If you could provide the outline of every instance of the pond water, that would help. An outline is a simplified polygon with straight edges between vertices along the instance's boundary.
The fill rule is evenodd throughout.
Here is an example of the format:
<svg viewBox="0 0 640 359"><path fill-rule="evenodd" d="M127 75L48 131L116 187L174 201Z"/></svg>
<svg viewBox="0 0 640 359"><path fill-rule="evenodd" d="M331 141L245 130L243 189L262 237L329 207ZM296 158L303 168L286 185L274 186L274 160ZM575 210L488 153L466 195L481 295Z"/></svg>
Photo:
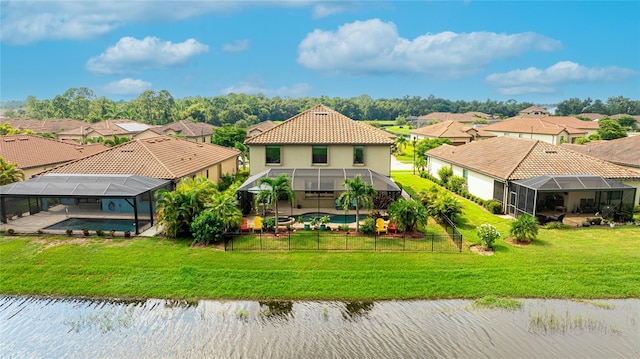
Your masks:
<svg viewBox="0 0 640 359"><path fill-rule="evenodd" d="M501 309L478 309L468 300L353 302L293 302L219 301L205 300L193 302L158 300L126 301L43 298L0 296L0 352L4 358L29 358L33 357L64 358L96 357L101 358L429 358L640 358L640 300L636 299L578 302L562 300L523 300L522 308L512 311Z"/></svg>

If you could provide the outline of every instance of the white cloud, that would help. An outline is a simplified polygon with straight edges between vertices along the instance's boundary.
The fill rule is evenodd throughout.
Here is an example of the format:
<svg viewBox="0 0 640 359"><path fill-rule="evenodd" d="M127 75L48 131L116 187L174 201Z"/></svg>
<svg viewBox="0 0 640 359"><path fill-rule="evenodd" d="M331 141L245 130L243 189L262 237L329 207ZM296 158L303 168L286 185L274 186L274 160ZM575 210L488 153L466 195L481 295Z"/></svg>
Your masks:
<svg viewBox="0 0 640 359"><path fill-rule="evenodd" d="M103 90L108 93L117 95L130 96L136 96L147 90L150 90L152 87L152 83L138 79L125 78L118 81L111 82L104 86L103 85Z"/></svg>
<svg viewBox="0 0 640 359"><path fill-rule="evenodd" d="M232 44L224 44L222 48L224 52L240 52L248 50L250 42L247 38L243 40L238 40Z"/></svg>
<svg viewBox="0 0 640 359"><path fill-rule="evenodd" d="M193 39L189 39L181 43L173 43L169 41L163 41L155 37L146 37L141 40L130 37L122 37L114 46L110 47L103 53L96 57L89 59L86 65L86 69L92 72L104 74L125 73L136 72L146 69L159 69L182 65L186 64L192 56L208 51L208 46L200 43Z"/></svg>
<svg viewBox="0 0 640 359"><path fill-rule="evenodd" d="M561 61L545 69L540 69L533 67L515 70L509 72L492 74L486 77L486 82L497 88L500 93L510 95L516 95L534 93L553 93L557 91L558 87L570 83L586 82L615 81L639 75L635 70L627 69L613 66L607 67L597 67L589 68L580 64L568 61Z"/></svg>
<svg viewBox="0 0 640 359"><path fill-rule="evenodd" d="M8 43L21 45L46 40L81 40L95 38L127 24L158 21L158 22L182 20L207 14L224 14L256 6L271 7L306 7L314 5L315 1L191 1L187 3L180 1L105 1L101 0L65 1L4 1L0 2L0 41Z"/></svg>
<svg viewBox="0 0 640 359"><path fill-rule="evenodd" d="M332 15L345 12L350 11L354 9L354 3L342 2L330 2L326 3L321 3L313 6L312 13L312 17L317 19L318 18L323 18Z"/></svg>
<svg viewBox="0 0 640 359"><path fill-rule="evenodd" d="M497 59L517 56L528 51L553 51L562 47L560 42L542 35L534 33L500 34L491 32L479 32L465 33L443 32L435 34L424 34L412 40L401 38L395 24L377 19L358 21L340 26L337 31L314 30L298 45L298 62L306 67L331 73L359 74L378 73L412 73L432 75L444 77L458 77L475 73Z"/></svg>
<svg viewBox="0 0 640 359"><path fill-rule="evenodd" d="M306 83L298 83L290 87L284 86L276 89L272 89L261 87L260 84L252 83L248 81L243 81L239 83L228 87L222 90L221 93L225 95L232 93L255 94L262 94L269 97L277 96L284 97L304 97L310 92L311 86Z"/></svg>

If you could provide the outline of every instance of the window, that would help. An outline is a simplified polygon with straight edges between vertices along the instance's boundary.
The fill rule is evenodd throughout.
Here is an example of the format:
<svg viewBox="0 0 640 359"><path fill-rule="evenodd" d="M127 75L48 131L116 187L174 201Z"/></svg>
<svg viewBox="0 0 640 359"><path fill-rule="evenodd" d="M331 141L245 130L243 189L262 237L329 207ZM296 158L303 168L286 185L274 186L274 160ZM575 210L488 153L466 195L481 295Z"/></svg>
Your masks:
<svg viewBox="0 0 640 359"><path fill-rule="evenodd" d="M281 162L281 157L280 146L266 146L266 164L280 164Z"/></svg>
<svg viewBox="0 0 640 359"><path fill-rule="evenodd" d="M359 164L364 164L364 146L354 146L353 163L354 165Z"/></svg>
<svg viewBox="0 0 640 359"><path fill-rule="evenodd" d="M463 176L465 180L467 180L468 183L468 171L467 169L463 169Z"/></svg>
<svg viewBox="0 0 640 359"><path fill-rule="evenodd" d="M327 146L312 146L312 163L315 164L327 164Z"/></svg>

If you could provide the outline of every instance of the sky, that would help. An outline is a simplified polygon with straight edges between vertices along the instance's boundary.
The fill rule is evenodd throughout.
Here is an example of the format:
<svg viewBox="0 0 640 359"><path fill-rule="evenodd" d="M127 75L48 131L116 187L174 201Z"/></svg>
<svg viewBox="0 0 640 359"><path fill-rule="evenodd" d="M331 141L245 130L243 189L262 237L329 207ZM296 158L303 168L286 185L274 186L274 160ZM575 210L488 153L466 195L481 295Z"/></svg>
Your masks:
<svg viewBox="0 0 640 359"><path fill-rule="evenodd" d="M602 100L619 96L640 100L640 1L472 1L51 1L0 1L0 101L23 100L32 95L39 99L51 99L71 88L88 87L98 96L128 101L138 97L144 90L168 90L175 98L222 96L230 93L261 94L267 97L355 97L366 94L372 98L435 97L453 100L496 100L553 104L572 98Z"/></svg>

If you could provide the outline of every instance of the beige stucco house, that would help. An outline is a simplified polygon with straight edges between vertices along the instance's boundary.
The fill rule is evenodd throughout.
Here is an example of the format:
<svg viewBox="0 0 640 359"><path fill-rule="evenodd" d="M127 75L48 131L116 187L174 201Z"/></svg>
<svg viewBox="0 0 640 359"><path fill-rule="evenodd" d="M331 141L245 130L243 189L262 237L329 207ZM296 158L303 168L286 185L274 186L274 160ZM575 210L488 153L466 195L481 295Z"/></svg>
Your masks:
<svg viewBox="0 0 640 359"><path fill-rule="evenodd" d="M482 130L492 133L498 136L513 137L530 139L543 141L551 144L558 145L565 142L572 143L578 138L587 135L587 131L548 121L543 118L533 117L526 115L509 119L482 127Z"/></svg>
<svg viewBox="0 0 640 359"><path fill-rule="evenodd" d="M445 138L450 139L453 145L460 145L474 141L489 138L496 137L495 134L485 131L480 128L474 128L473 126L456 121L449 120L409 131L412 139L421 140L425 138L433 139L440 138Z"/></svg>
<svg viewBox="0 0 640 359"><path fill-rule="evenodd" d="M26 180L39 173L55 167L64 163L106 150L108 147L101 144L96 144L82 145L60 141L33 135L13 135L9 136L0 136L0 156L10 163L16 163L18 167L23 171Z"/></svg>
<svg viewBox="0 0 640 359"><path fill-rule="evenodd" d="M485 200L494 199L501 202L506 212L515 215L525 212L535 214L539 211L554 210L558 207L565 211L576 211L586 203L591 203L589 210L593 213L608 205L618 205L621 200L628 204L640 202L640 173L606 161L567 149L563 146L555 146L544 141L509 137L498 137L459 146L444 145L427 152L427 171L437 177L439 169L446 166L452 168L454 175L461 176L467 180L468 192ZM517 189L534 187L531 183L540 185L535 192L529 192L527 198ZM553 205L550 209L549 198L553 198ZM570 184L569 177L578 178Z"/></svg>
<svg viewBox="0 0 640 359"><path fill-rule="evenodd" d="M399 188L390 180L391 150L394 143L393 135L360 121L353 120L323 105L318 105L246 140L245 144L249 146L250 154L250 171L251 177L239 190L244 191L255 186L259 178L266 176L275 177L280 173L287 173L293 177L293 186L296 193L296 206L307 207L334 207L336 199L344 188L343 183L345 178L352 179L357 174L361 174L364 180L370 182L380 191L399 192Z"/></svg>

